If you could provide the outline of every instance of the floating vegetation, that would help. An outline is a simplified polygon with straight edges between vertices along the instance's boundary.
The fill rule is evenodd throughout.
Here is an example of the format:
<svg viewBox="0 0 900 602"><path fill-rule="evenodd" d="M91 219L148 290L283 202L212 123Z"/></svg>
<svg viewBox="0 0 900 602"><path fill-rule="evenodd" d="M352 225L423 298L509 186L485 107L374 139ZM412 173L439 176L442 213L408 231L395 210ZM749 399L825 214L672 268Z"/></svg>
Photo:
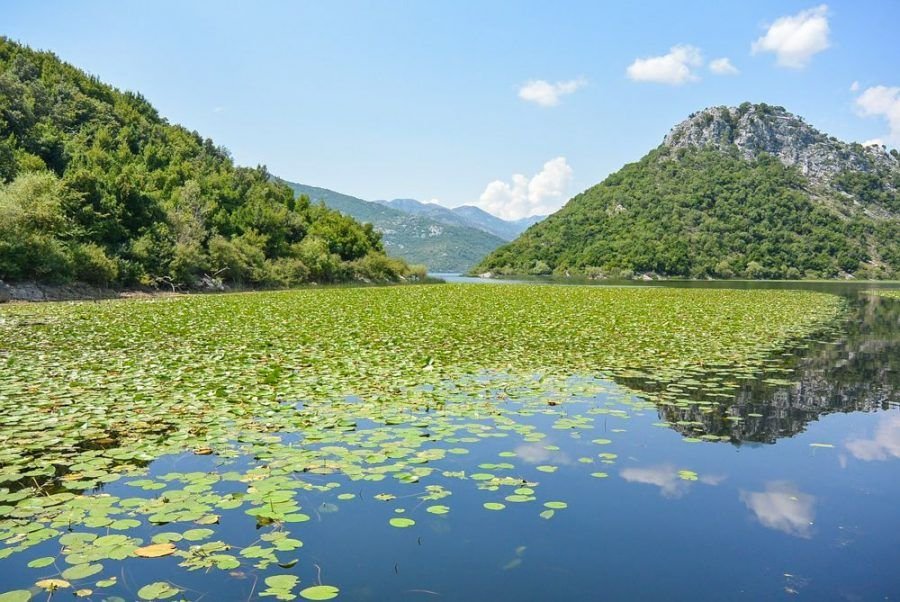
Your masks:
<svg viewBox="0 0 900 602"><path fill-rule="evenodd" d="M582 441L599 464L617 463L616 442L629 434L623 423L662 404L716 406L703 394L726 394L740 377L757 374L791 341L815 332L842 312L838 297L804 292L632 289L533 286L481 287L445 286L319 290L87 303L16 305L0 308L0 444L0 559L33 549L26 566L40 575L15 584L0 602L61 588L158 600L194 595L176 583L151 579L130 585L116 578L122 561L224 575L259 575L258 596L326 600L339 596L339 588L297 576L312 568L297 562L305 525L355 511L389 513L370 529L419 531L424 523L453 524L454 490L483 493L486 511L540 508L539 517L564 519L568 505L542 482L575 472L603 479L607 472L589 472L593 456L570 459L547 433ZM662 383L664 392L637 396L606 379L629 379L638 375ZM195 469L149 474L147 465L164 456L189 457ZM465 458L480 445L494 442L506 448L469 464ZM250 543L229 540L223 533L237 525L257 534ZM696 473L682 469L680 480L697 480ZM546 429L537 428L535 419L548 420Z"/></svg>
<svg viewBox="0 0 900 602"><path fill-rule="evenodd" d="M868 292L871 294L890 299L900 300L900 290L896 289L874 289Z"/></svg>

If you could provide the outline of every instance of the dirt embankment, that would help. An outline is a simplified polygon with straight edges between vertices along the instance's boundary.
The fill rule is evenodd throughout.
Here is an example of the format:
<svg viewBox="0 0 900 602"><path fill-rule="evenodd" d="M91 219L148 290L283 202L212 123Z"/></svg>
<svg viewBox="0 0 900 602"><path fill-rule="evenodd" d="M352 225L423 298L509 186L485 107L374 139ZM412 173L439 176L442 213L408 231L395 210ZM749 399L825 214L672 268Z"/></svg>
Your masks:
<svg viewBox="0 0 900 602"><path fill-rule="evenodd" d="M32 282L23 282L11 284L0 281L0 303L11 302L33 302L110 299L127 297L174 294L171 292L159 291L152 289L140 289L122 290L96 287L82 283L76 283L61 285L55 285Z"/></svg>

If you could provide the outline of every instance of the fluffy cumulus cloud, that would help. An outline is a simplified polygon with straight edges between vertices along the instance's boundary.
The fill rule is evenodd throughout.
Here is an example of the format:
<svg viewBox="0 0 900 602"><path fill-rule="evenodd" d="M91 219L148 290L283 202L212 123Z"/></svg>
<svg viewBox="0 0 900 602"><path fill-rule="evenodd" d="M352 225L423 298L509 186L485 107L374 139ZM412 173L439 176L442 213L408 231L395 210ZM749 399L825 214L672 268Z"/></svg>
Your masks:
<svg viewBox="0 0 900 602"><path fill-rule="evenodd" d="M629 482L651 485L658 487L662 495L666 497L675 498L683 496L688 490L690 485L688 481L679 478L676 470L670 466L654 466L656 467L636 468L627 468L621 471L620 475L625 480Z"/></svg>
<svg viewBox="0 0 900 602"><path fill-rule="evenodd" d="M670 49L669 53L661 56L642 58L636 59L626 70L627 77L635 81L659 83L671 85L680 85L685 83L700 80L694 70L702 66L703 62L702 54L699 48L689 45L676 45Z"/></svg>
<svg viewBox="0 0 900 602"><path fill-rule="evenodd" d="M829 37L828 6L823 4L817 7L803 11L795 15L781 17L769 26L765 34L752 43L752 53L769 52L776 54L776 61L779 66L797 69L806 67L814 55L825 50L830 46Z"/></svg>
<svg viewBox="0 0 900 602"><path fill-rule="evenodd" d="M585 79L580 78L578 79L551 83L544 80L533 80L526 83L519 89L518 96L523 100L537 104L544 107L551 107L559 104L561 97L571 94L583 87L587 83Z"/></svg>
<svg viewBox="0 0 900 602"><path fill-rule="evenodd" d="M496 180L489 183L480 197L477 205L488 212L505 219L517 219L529 216L548 214L559 208L564 200L574 171L567 163L565 157L557 157L546 162L541 171L530 178L521 174L514 174L509 182Z"/></svg>
<svg viewBox="0 0 900 602"><path fill-rule="evenodd" d="M884 117L887 121L890 129L889 140L896 144L900 144L900 87L874 86L866 89L856 99L856 106L860 115L865 116Z"/></svg>
<svg viewBox="0 0 900 602"><path fill-rule="evenodd" d="M693 480L683 478L678 469L671 465L665 464L656 466L642 467L631 467L621 470L620 477L629 482L657 486L664 497L677 498L687 493ZM725 475L706 475L700 476L694 475L697 481L704 484L714 486L718 485L726 479Z"/></svg>
<svg viewBox="0 0 900 602"><path fill-rule="evenodd" d="M865 461L885 460L893 458L900 458L900 416L892 415L885 415L881 419L872 438L855 438L846 442L846 448L856 458Z"/></svg>
<svg viewBox="0 0 900 602"><path fill-rule="evenodd" d="M711 72L717 75L737 75L739 71L731 62L729 58L725 57L712 60L709 64L709 68Z"/></svg>
<svg viewBox="0 0 900 602"><path fill-rule="evenodd" d="M849 88L850 92L856 92L860 89L860 85L858 81L853 81Z"/></svg>
<svg viewBox="0 0 900 602"><path fill-rule="evenodd" d="M766 484L764 491L756 492L740 492L740 499L753 513L763 526L792 535L805 538L810 537L815 513L815 497L800 491L794 484L784 481L774 481Z"/></svg>

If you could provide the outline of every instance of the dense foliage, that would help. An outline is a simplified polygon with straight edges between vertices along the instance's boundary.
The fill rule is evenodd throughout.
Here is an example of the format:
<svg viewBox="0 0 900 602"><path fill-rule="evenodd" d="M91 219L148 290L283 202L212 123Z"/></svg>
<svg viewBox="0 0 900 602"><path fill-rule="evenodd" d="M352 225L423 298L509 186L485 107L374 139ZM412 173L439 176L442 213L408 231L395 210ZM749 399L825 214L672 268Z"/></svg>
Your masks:
<svg viewBox="0 0 900 602"><path fill-rule="evenodd" d="M600 184L574 197L563 209L483 260L473 271L509 273L579 273L591 276L627 276L642 272L698 278L831 278L843 273L879 278L895 276L900 268L900 218L890 214L873 217L865 213L838 210L847 200L838 198L812 199L802 175L766 154L749 162L732 153L692 149L671 150L661 146L638 162L626 166ZM895 207L898 199L887 187L865 175L846 175L837 184L861 195L862 204L878 203L878 207Z"/></svg>
<svg viewBox="0 0 900 602"><path fill-rule="evenodd" d="M359 277L394 280L408 271L405 263L385 257L378 232L302 197L296 200L289 187L271 181L264 167L236 168L226 150L182 127L167 123L141 95L115 90L48 53L37 52L0 37L0 280L85 281L101 284L193 284L208 274L235 283L282 285L311 281L336 281Z"/></svg>

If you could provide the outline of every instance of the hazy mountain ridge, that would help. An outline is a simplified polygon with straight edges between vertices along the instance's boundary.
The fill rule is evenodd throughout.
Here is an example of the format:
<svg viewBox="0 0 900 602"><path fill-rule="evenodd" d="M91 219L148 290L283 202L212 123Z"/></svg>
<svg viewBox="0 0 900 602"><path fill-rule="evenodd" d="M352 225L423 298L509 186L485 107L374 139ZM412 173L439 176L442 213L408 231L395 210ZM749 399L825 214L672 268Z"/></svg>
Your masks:
<svg viewBox="0 0 900 602"><path fill-rule="evenodd" d="M426 265L431 272L465 272L481 259L506 241L484 230L467 225L465 221L452 223L424 214L407 212L381 202L368 201L328 189L280 180L292 188L297 195L306 195L313 201L322 201L327 206L364 223L370 223L382 236L382 241L387 252L413 264Z"/></svg>
<svg viewBox="0 0 900 602"><path fill-rule="evenodd" d="M453 208L448 208L435 203L425 203L412 199L394 199L389 201L383 200L375 201L388 206L409 213L426 215L436 220L450 224L477 228L509 241L513 239L530 226L542 220L547 216L532 216L514 220L505 220L475 206L465 205Z"/></svg>
<svg viewBox="0 0 900 602"><path fill-rule="evenodd" d="M738 107L713 107L694 114L671 130L660 146L569 201L562 209L483 260L474 272L583 274L598 277L646 273L703 278L895 277L900 269L900 159L898 151L843 142L822 133L780 107L745 103Z"/></svg>

